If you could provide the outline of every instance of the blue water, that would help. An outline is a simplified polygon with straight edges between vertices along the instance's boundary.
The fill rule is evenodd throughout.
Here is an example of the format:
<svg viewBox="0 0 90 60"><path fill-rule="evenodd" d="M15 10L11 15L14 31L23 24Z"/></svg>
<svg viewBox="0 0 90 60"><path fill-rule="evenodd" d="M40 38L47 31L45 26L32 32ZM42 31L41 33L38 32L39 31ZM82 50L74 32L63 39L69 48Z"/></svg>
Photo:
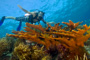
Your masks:
<svg viewBox="0 0 90 60"><path fill-rule="evenodd" d="M44 16L45 21L50 22L50 21L54 21L55 23L60 22L68 22L68 20L72 20L73 22L84 21L82 24L89 24L90 20L90 0L0 0L0 18L3 16L15 16L13 17L23 16L25 13L17 6L18 4L22 6L24 8L29 11L32 10L37 9L45 12L45 18ZM0 26L0 37L2 37L6 35L6 33L11 33L12 30L16 30L17 26L18 26L19 22L15 21L16 20L6 19L3 24L4 25ZM22 30L23 28L24 26L25 28L25 23L23 23ZM42 22L40 23L44 26L45 24Z"/></svg>

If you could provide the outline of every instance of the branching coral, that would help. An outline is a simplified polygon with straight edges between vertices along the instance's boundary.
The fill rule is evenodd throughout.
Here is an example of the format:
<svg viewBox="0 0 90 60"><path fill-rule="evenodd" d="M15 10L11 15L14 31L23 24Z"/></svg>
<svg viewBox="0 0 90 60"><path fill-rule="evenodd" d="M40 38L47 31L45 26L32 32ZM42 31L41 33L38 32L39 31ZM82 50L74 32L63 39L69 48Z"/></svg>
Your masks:
<svg viewBox="0 0 90 60"><path fill-rule="evenodd" d="M81 22L73 23L70 19L68 24L67 22L61 22L67 25L70 29L70 31L74 29L80 24L83 22Z"/></svg>
<svg viewBox="0 0 90 60"><path fill-rule="evenodd" d="M44 27L43 29L41 25L35 25L27 23L26 22L26 26L29 27L35 28L38 29L43 32L45 31ZM31 31L32 32L34 30L30 29L32 30L28 29L30 30L27 29L27 31Z"/></svg>
<svg viewBox="0 0 90 60"><path fill-rule="evenodd" d="M19 60L43 60L43 59L45 60L46 59L51 57L49 57L49 55L46 55L43 50L43 47L40 49L37 46L29 47L29 45L25 45L26 44L20 43L19 46L15 47L13 54L14 56L17 56L17 57ZM48 57L47 57L48 56ZM46 57L46 58L45 57Z"/></svg>
<svg viewBox="0 0 90 60"><path fill-rule="evenodd" d="M31 53L29 48L30 47L20 43L19 46L14 48L14 50L13 54L17 56L19 59L20 60L26 60L26 58L29 60L30 60L30 57L29 57Z"/></svg>
<svg viewBox="0 0 90 60"><path fill-rule="evenodd" d="M48 24L47 23L48 27L47 26L46 31L48 31L50 27L50 31L56 31L60 30L63 26L61 25L59 26L60 23L56 23L58 24L54 24L56 25L54 26L53 27Z"/></svg>
<svg viewBox="0 0 90 60"><path fill-rule="evenodd" d="M90 33L89 33L85 35L85 34L90 28L90 27L87 27L87 25L83 25L83 27L86 29L78 29L78 31L72 30L73 29L79 25L79 21L78 23L73 23L71 20L70 23L67 23L63 22L63 23L68 25L70 28L71 26L70 31L66 31L60 28L59 24L57 24L53 27L49 25L48 26L46 29L44 27L43 29L41 25L34 25L27 23L26 24L27 27L25 27L25 31L28 31L26 32L18 32L18 33L14 35L10 34L7 35L9 36L19 38L28 40L36 42L39 44L41 44L45 46L47 50L48 49L50 49L48 48L52 45L53 46L58 46L59 44L63 44L61 45L65 46L65 48L69 49L70 53L68 57L66 58L71 57L69 58L74 58L75 55L77 55L81 57L82 57L82 55L86 52L84 48L83 49L84 45L84 41L85 43L88 39L89 37L90 39ZM33 28L40 30L42 33L39 32L32 29ZM78 48L78 52L77 50Z"/></svg>

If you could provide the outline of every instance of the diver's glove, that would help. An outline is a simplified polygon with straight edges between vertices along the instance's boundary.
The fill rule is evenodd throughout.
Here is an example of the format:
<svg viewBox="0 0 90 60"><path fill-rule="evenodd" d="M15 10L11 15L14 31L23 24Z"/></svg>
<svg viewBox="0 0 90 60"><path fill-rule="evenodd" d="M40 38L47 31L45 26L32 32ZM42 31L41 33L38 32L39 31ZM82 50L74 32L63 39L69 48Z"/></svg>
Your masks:
<svg viewBox="0 0 90 60"><path fill-rule="evenodd" d="M47 24L52 25L50 24L55 24L55 22L53 21L51 22L47 22Z"/></svg>

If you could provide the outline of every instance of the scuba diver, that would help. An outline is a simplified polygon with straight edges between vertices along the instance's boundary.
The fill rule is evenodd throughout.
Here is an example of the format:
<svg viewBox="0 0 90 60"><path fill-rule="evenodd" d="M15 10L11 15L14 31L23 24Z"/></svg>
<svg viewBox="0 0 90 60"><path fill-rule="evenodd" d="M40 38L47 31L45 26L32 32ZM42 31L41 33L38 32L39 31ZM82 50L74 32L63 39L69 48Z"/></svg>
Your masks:
<svg viewBox="0 0 90 60"><path fill-rule="evenodd" d="M41 11L34 11L34 12L30 12L21 7L20 5L17 6L26 13L25 16L22 16L22 17L6 17L6 16L3 16L2 19L0 20L0 26L2 25L5 19L13 19L17 21L20 21L19 26L17 27L17 31L20 31L21 28L22 22L28 22L32 24L35 24L37 21L39 25L40 21L43 21L44 23L47 24L47 22L44 21L43 17L44 17L44 12ZM53 22L50 22L50 23L53 23ZM49 22L48 23L49 23Z"/></svg>

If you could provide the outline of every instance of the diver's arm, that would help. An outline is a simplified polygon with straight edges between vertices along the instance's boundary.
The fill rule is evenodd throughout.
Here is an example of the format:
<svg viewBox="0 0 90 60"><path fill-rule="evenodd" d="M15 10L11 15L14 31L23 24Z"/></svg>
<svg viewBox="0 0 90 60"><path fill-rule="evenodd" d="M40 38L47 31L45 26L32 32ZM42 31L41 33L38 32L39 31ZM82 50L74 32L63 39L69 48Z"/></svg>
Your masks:
<svg viewBox="0 0 90 60"><path fill-rule="evenodd" d="M46 24L51 24L49 25L54 24L56 23L52 21L53 22L46 22L43 18L42 21Z"/></svg>
<svg viewBox="0 0 90 60"><path fill-rule="evenodd" d="M45 23L46 25L46 21L44 19L40 19Z"/></svg>
<svg viewBox="0 0 90 60"><path fill-rule="evenodd" d="M17 6L26 13L32 14L32 13L23 8L19 5Z"/></svg>
<svg viewBox="0 0 90 60"><path fill-rule="evenodd" d="M23 8L19 5L17 6L26 13L33 14L31 15L35 16L35 13L34 12L30 12Z"/></svg>
<svg viewBox="0 0 90 60"><path fill-rule="evenodd" d="M56 25L55 24L55 22L53 21L49 22L46 22L51 25L52 24Z"/></svg>

